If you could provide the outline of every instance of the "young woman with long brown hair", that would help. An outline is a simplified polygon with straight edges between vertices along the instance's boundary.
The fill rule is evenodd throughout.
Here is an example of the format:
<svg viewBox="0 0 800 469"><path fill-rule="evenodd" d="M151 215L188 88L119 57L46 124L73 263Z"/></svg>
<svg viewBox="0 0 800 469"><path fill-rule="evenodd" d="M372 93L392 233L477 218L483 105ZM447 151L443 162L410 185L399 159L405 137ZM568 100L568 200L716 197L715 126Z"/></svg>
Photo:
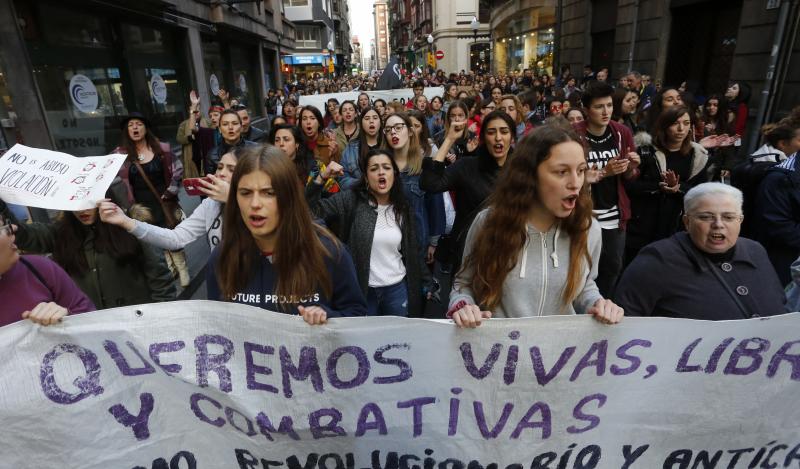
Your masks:
<svg viewBox="0 0 800 469"><path fill-rule="evenodd" d="M338 220L341 226L340 237L348 246L353 255L360 286L367 299L369 315L374 316L388 315L422 317L424 312L424 302L423 293L430 290L430 278L418 245L415 221L409 201L401 182L401 172L388 149L371 150L361 161L361 179L357 186L326 199L315 198L312 206L313 211L325 221ZM388 119L393 119L402 114L394 114Z"/></svg>
<svg viewBox="0 0 800 469"><path fill-rule="evenodd" d="M183 167L180 159L174 156L168 144L160 142L153 133L149 121L140 113L133 113L123 119L121 126L122 130L121 143L114 152L128 155L118 174L127 190L127 207L135 203L143 205L149 209L153 218L152 223L158 227L174 228L178 223L178 194L183 176ZM175 251L165 251L165 258L171 271L178 276L181 286L185 288L190 284L190 277L184 250Z"/></svg>
<svg viewBox="0 0 800 469"><path fill-rule="evenodd" d="M208 298L252 305L273 311L301 315L308 324L323 324L329 317L366 315L366 302L358 284L352 258L327 230L313 222L293 163L281 150L269 145L247 150L237 164L232 179L224 216L222 244L212 252L207 275Z"/></svg>
<svg viewBox="0 0 800 469"><path fill-rule="evenodd" d="M592 205L585 176L587 166L583 148L577 135L570 130L552 126L545 126L535 130L518 144L515 154L499 177L486 209L478 214L467 235L463 267L455 279L448 313L459 326L474 327L493 315L497 317L520 317L562 314L589 313L601 322L614 323L622 319L623 311L612 302L602 298L595 283L601 246L600 226L592 219Z"/></svg>

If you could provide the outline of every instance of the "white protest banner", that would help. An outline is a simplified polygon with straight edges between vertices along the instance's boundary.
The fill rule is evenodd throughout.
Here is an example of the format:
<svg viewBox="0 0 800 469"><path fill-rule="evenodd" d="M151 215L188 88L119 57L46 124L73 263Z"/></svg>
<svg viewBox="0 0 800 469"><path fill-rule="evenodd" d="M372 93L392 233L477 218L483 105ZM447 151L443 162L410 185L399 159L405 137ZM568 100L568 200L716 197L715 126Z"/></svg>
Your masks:
<svg viewBox="0 0 800 469"><path fill-rule="evenodd" d="M16 144L0 157L0 197L4 202L48 209L76 211L94 207L97 200L102 199L127 156L119 154L94 157L77 157L67 154Z"/></svg>
<svg viewBox="0 0 800 469"><path fill-rule="evenodd" d="M347 99L356 102L358 97L361 93L365 93L369 95L371 101L381 98L388 103L393 101L398 100L404 103L408 100L413 97L413 90L409 88L403 89L386 90L358 91L300 96L299 104L302 106L312 105L318 108L324 114L326 111L326 104L329 99L337 99L340 104ZM442 97L444 92L442 87L425 87L423 93L429 100L436 96Z"/></svg>
<svg viewBox="0 0 800 469"><path fill-rule="evenodd" d="M476 329L461 329L445 322L392 318L337 318L322 326L309 327L298 316L280 315L242 305L198 301L136 306L67 317L64 323L47 328L23 321L0 328L0 440L3 444L2 468L98 468L395 469L780 468L800 466L800 314L718 323L671 319L627 318L617 326L603 325L589 317L563 316L488 321Z"/></svg>

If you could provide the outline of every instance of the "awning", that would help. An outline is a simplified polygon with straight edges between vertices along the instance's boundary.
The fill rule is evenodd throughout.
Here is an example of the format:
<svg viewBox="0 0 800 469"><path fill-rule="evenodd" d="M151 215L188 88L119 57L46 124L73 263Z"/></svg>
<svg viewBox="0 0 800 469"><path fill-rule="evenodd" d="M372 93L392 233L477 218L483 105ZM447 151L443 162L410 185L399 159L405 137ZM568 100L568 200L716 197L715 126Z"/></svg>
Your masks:
<svg viewBox="0 0 800 469"><path fill-rule="evenodd" d="M330 59L334 59L334 64L338 65L335 55L327 56L321 54L303 55L293 54L295 55L284 55L281 57L285 64L292 65L309 65L316 64L323 65Z"/></svg>

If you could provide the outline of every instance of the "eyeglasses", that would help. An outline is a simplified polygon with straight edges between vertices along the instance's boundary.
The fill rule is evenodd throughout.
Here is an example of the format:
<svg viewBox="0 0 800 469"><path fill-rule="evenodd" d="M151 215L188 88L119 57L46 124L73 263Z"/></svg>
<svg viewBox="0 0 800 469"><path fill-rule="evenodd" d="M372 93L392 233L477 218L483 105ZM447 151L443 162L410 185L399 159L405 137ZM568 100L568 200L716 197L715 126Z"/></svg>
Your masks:
<svg viewBox="0 0 800 469"><path fill-rule="evenodd" d="M739 222L743 219L742 215L734 213L728 213L716 214L708 212L703 212L697 214L689 215L692 217L703 223L712 223L715 221L719 221L724 224L730 224L734 223Z"/></svg>
<svg viewBox="0 0 800 469"><path fill-rule="evenodd" d="M399 123L392 126L386 127L383 131L385 135L389 135L393 132L397 134L399 134L402 130L406 128L406 124L404 123Z"/></svg>

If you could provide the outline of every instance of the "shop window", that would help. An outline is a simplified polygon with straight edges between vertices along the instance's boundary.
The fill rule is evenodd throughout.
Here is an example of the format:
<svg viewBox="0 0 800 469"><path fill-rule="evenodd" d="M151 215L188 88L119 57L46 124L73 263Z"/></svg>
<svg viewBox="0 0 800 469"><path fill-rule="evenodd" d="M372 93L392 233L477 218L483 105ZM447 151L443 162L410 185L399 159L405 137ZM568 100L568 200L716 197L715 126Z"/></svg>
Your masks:
<svg viewBox="0 0 800 469"><path fill-rule="evenodd" d="M135 109L149 116L157 130L156 134L160 139L174 143L178 124L187 117L186 104L189 91L188 79L182 72L184 63L176 32L169 29L163 29L147 25L123 23L120 28L127 53L130 74L136 102Z"/></svg>
<svg viewBox="0 0 800 469"><path fill-rule="evenodd" d="M256 55L256 51L250 47L231 45L230 49L231 67L233 71L233 86L229 91L231 96L237 98L239 103L248 107L251 116L258 116L263 114L263 107L259 104L258 81L258 73L256 70L257 60L251 59Z"/></svg>
<svg viewBox="0 0 800 469"><path fill-rule="evenodd" d="M79 156L95 156L105 154L118 144L119 132L106 127L113 126L117 119L110 119L128 114L128 110L123 101L123 86L121 81L119 68L77 68L55 65L35 67L34 75L40 90L49 127L56 145L56 150Z"/></svg>
<svg viewBox="0 0 800 469"><path fill-rule="evenodd" d="M112 35L109 23L101 18L89 15L83 12L78 12L64 7L47 5L46 14L41 16L42 27L37 29L42 31L47 44L60 47L71 46L98 48L112 47Z"/></svg>
<svg viewBox="0 0 800 469"><path fill-rule="evenodd" d="M227 79L230 69L224 59L223 61L222 47L220 43L203 37L202 45L204 65L207 76L204 85L208 86L212 96L216 96L217 92L221 89L229 90Z"/></svg>
<svg viewBox="0 0 800 469"><path fill-rule="evenodd" d="M132 111L142 112L150 118L156 136L174 145L177 124L186 117L186 66L178 31L165 25L157 26L128 23L129 18L120 16L94 16L85 12L78 13L53 3L37 3L24 8L25 35L37 86L49 128L57 149L78 156L94 156L106 154L120 143L119 120Z"/></svg>

